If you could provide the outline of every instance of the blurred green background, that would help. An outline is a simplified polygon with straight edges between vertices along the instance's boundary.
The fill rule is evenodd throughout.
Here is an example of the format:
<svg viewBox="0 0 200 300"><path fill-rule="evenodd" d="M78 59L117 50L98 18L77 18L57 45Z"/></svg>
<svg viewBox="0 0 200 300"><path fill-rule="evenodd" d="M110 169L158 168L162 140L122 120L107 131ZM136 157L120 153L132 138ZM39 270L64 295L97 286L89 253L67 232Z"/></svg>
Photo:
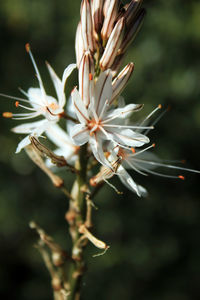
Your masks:
<svg viewBox="0 0 200 300"><path fill-rule="evenodd" d="M88 272L83 281L83 299L116 300L124 299L155 300L184 300L199 299L200 291L200 228L199 175L188 173L184 182L152 176L146 178L132 173L135 180L147 188L150 194L147 199L141 199L126 190L116 178L113 182L124 192L124 196L117 196L107 185L94 201L99 208L94 214L94 231L98 237L107 242L112 248L102 257L92 258L93 254L99 252L92 245L88 247L87 255ZM199 154L200 110L199 92L200 64L200 2L196 0L147 0L144 5L148 12L141 32L130 48L126 60L135 62L134 74L124 94L128 102L145 103L144 116L160 103L165 107L171 105L171 110L161 120L151 134L152 142L156 142L155 153L166 159L186 159L186 166L200 170ZM64 215L68 207L68 203L63 195L51 186L49 179L28 159L23 151L19 155L13 154L21 136L12 134L9 130L18 122L0 118L0 286L0 295L2 299L39 300L53 299L48 274L38 252L33 246L38 236L28 228L28 222L33 219L68 250L70 246L70 241ZM47 91L54 93L44 61L49 61L59 75L68 64L75 61L74 48L74 37L79 15L80 1L54 0L7 0L0 3L0 92L20 96L17 88L21 87L26 90L31 86L37 86L33 68L24 48L25 43L29 42L44 80ZM0 112L14 110L14 105L12 101L1 98ZM72 88L77 79L76 71L70 80L67 92ZM63 172L66 184L71 186L72 178Z"/></svg>

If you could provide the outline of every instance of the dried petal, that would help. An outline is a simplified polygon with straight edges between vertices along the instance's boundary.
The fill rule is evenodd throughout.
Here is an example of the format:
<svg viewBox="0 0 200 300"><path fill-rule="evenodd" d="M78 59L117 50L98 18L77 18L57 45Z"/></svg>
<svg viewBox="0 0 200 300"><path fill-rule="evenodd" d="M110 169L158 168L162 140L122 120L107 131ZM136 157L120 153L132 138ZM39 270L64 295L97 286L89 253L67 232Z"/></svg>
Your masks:
<svg viewBox="0 0 200 300"><path fill-rule="evenodd" d="M45 163L39 154L39 152L35 150L33 146L31 145L29 145L25 147L26 152L31 159L39 168L43 170L50 179L52 181L53 185L57 187L61 187L63 184L63 179L56 175L49 169L46 167Z"/></svg>
<svg viewBox="0 0 200 300"><path fill-rule="evenodd" d="M50 158L52 163L59 167L62 167L67 165L67 163L64 157L62 156L57 155L41 143L38 139L33 136L30 136L30 140L32 145L34 148L34 149L40 153L40 155Z"/></svg>

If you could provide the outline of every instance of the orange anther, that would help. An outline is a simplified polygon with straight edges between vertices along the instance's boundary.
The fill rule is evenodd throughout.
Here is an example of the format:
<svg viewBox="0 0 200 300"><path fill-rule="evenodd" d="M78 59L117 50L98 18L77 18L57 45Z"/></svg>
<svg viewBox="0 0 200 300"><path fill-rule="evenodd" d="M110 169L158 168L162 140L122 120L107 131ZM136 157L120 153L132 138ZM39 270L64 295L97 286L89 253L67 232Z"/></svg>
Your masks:
<svg viewBox="0 0 200 300"><path fill-rule="evenodd" d="M15 104L16 107L20 106L19 105L19 101L16 101Z"/></svg>
<svg viewBox="0 0 200 300"><path fill-rule="evenodd" d="M162 107L161 103L160 105L159 103L158 108L161 109Z"/></svg>
<svg viewBox="0 0 200 300"><path fill-rule="evenodd" d="M28 53L30 50L30 44L28 43L26 43L25 48Z"/></svg>
<svg viewBox="0 0 200 300"><path fill-rule="evenodd" d="M152 147L155 147L157 145L154 143L153 142Z"/></svg>
<svg viewBox="0 0 200 300"><path fill-rule="evenodd" d="M8 118L12 118L13 116L12 112L5 112L1 115L3 115L3 117Z"/></svg>
<svg viewBox="0 0 200 300"><path fill-rule="evenodd" d="M136 152L134 148L132 146L131 150L134 155Z"/></svg>
<svg viewBox="0 0 200 300"><path fill-rule="evenodd" d="M89 80L92 81L93 79L93 77L92 73L89 73Z"/></svg>
<svg viewBox="0 0 200 300"><path fill-rule="evenodd" d="M96 180L96 176L95 176L91 178L90 178L89 182L91 186L95 187L97 184Z"/></svg>
<svg viewBox="0 0 200 300"><path fill-rule="evenodd" d="M106 158L108 158L110 156L110 152L106 152L104 153Z"/></svg>
<svg viewBox="0 0 200 300"><path fill-rule="evenodd" d="M178 178L182 179L180 180L185 180L185 177L181 175L178 176Z"/></svg>

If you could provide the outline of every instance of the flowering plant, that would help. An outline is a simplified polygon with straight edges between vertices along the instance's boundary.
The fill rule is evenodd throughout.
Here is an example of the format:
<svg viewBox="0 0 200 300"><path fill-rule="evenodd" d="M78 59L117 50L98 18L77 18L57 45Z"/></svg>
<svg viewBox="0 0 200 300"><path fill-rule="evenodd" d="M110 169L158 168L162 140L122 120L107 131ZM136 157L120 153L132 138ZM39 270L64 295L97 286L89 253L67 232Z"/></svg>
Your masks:
<svg viewBox="0 0 200 300"><path fill-rule="evenodd" d="M154 129L155 121L149 126L150 118L157 110L161 109L161 104L140 122L134 122L132 116L143 108L142 104L126 104L121 95L133 72L135 65L131 62L122 69L122 63L128 47L135 38L141 27L145 14L141 0L133 0L127 5L123 6L120 0L83 0L81 4L81 17L77 28L75 49L76 53L76 64L69 65L63 72L62 80L60 80L50 65L47 65L58 98L47 95L39 72L29 45L26 45L26 50L29 54L33 64L39 84L39 88L31 88L26 92L21 90L27 99L14 97L1 94L1 96L14 99L16 107L25 109L30 112L15 114L6 111L3 116L21 120L42 117L42 120L19 125L12 129L15 133L28 135L17 145L17 153L24 149L32 160L48 175L54 185L62 190L69 199L69 209L66 216L73 244L70 254L66 252L34 222L30 223L31 228L37 229L40 239L38 246L52 277L52 284L55 299L79 299L80 295L81 279L85 270L84 265L83 252L88 240L104 252L110 247L105 243L97 238L91 233L92 219L93 199L98 190L103 187L104 182L108 183L118 194L120 191L108 181L116 174L125 186L140 197L148 195L146 189L135 182L126 169L131 169L143 175L152 174L169 177L184 179L184 175L168 175L155 171L156 166L198 172L193 170L166 164L148 150L156 145L145 146L151 141L147 135L150 130ZM62 178L55 173L55 168L66 167L77 176L70 193ZM70 98L66 101L65 88L66 80L76 67L78 71L78 85L72 90ZM41 142L43 134L58 147L54 152ZM66 129L57 124L62 119L66 119ZM59 269L63 269L60 275ZM23 103L28 103L26 107Z"/></svg>

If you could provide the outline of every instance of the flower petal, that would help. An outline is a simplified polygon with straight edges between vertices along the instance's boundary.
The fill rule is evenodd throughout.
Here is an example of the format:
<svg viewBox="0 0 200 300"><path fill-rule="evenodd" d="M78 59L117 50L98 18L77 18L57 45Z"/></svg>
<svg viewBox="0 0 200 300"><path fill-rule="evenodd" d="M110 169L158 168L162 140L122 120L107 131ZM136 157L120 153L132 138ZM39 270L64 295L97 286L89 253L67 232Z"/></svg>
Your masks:
<svg viewBox="0 0 200 300"><path fill-rule="evenodd" d="M89 142L90 145L93 153L95 157L101 164L106 166L111 169L112 168L110 164L106 158L104 154L103 147L102 139L97 135L99 134L94 134L94 135L90 137Z"/></svg>
<svg viewBox="0 0 200 300"><path fill-rule="evenodd" d="M129 174L122 166L120 166L117 173L119 177L122 182L127 188L133 192L135 192L139 197L143 196L143 197L147 196L147 192L146 189L139 185L135 183L131 176Z"/></svg>
<svg viewBox="0 0 200 300"><path fill-rule="evenodd" d="M46 105L46 101L44 101L44 97L42 92L40 88L29 88L27 93L28 95L29 100L31 105L37 110L41 108L41 106L42 106Z"/></svg>
<svg viewBox="0 0 200 300"><path fill-rule="evenodd" d="M11 129L15 133L19 133L26 134L31 133L36 129L39 127L44 125L47 121L46 120L42 120L40 121L34 122L22 124L17 126Z"/></svg>
<svg viewBox="0 0 200 300"><path fill-rule="evenodd" d="M89 118L87 109L86 108L82 100L78 91L77 92L77 88L74 88L71 94L74 107L76 114L80 122L81 123L86 124Z"/></svg>
<svg viewBox="0 0 200 300"><path fill-rule="evenodd" d="M106 70L108 71L102 72L97 81L95 87L95 91L94 93L95 97L94 102L95 108L97 115L100 115L102 109L104 105L106 100L110 100L112 95L112 76L110 70Z"/></svg>
<svg viewBox="0 0 200 300"><path fill-rule="evenodd" d="M24 148L31 143L30 138L29 140L29 135L25 137L18 145L15 153L18 153Z"/></svg>
<svg viewBox="0 0 200 300"><path fill-rule="evenodd" d="M144 106L141 104L129 104L121 108L114 109L107 114L106 118L104 118L104 121L109 122L109 119L111 119L113 120L118 118L123 119L125 119L129 117L132 113L140 110Z"/></svg>
<svg viewBox="0 0 200 300"><path fill-rule="evenodd" d="M88 142L89 138L89 133L88 128L84 125L86 124L78 124L76 125L72 128L70 132L70 136L75 144L80 146Z"/></svg>
<svg viewBox="0 0 200 300"><path fill-rule="evenodd" d="M149 138L144 135L141 134L133 131L134 130L128 129L121 130L114 128L109 128L109 132L112 133L113 139L115 142L121 146L139 147L145 144L145 143L149 143Z"/></svg>
<svg viewBox="0 0 200 300"><path fill-rule="evenodd" d="M63 91L66 83L66 81L73 71L77 66L76 64L71 64L67 67L66 67L63 73L62 79Z"/></svg>
<svg viewBox="0 0 200 300"><path fill-rule="evenodd" d="M49 63L46 63L52 80L55 88L58 99L58 101L59 105L62 109L66 101L65 97L64 90L62 82L53 69L50 65Z"/></svg>
<svg viewBox="0 0 200 300"><path fill-rule="evenodd" d="M59 125L55 124L54 124L50 126L46 132L47 137L57 146L60 148L66 149L71 148L75 149L75 144L74 146L70 137L67 133L67 132L62 129Z"/></svg>

